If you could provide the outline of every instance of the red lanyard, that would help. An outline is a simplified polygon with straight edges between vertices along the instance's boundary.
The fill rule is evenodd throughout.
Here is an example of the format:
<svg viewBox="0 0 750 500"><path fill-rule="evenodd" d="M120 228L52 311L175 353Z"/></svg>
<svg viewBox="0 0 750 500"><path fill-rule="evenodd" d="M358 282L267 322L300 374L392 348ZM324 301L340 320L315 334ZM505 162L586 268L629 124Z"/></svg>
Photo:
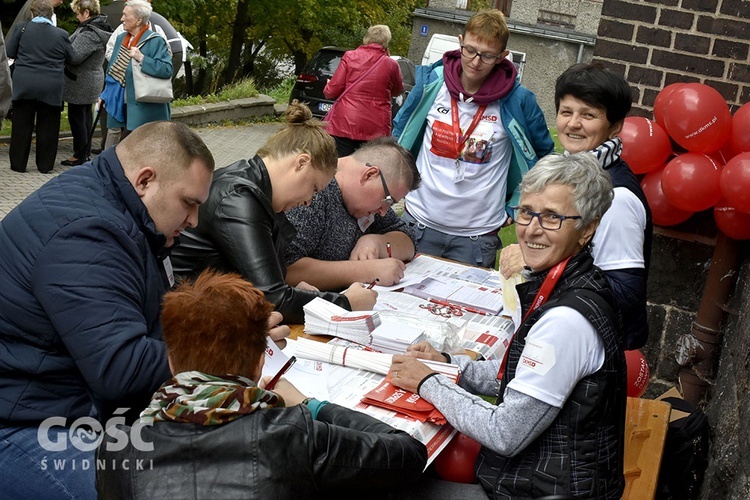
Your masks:
<svg viewBox="0 0 750 500"><path fill-rule="evenodd" d="M497 380L503 380L505 369L507 364L510 348L517 332L530 315L533 312L544 304L548 299L564 271L568 262L571 258L570 256L553 267L546 277L542 285L536 295L534 300L524 316L521 324L511 338L500 365L497 377Z"/></svg>
<svg viewBox="0 0 750 500"><path fill-rule="evenodd" d="M452 105L451 109L453 129L457 148L455 154L456 159L458 160L465 144L472 133L482 118L487 106L486 104L479 107L473 118L472 122L464 135L461 134L460 120L459 116L458 103L452 96L451 101Z"/></svg>

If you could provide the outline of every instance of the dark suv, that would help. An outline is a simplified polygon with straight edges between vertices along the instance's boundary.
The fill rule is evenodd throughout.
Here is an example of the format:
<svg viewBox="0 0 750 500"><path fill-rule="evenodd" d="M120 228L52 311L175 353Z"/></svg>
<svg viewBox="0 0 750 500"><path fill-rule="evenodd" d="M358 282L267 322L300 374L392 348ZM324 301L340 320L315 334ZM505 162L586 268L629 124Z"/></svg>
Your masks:
<svg viewBox="0 0 750 500"><path fill-rule="evenodd" d="M315 117L322 118L330 110L334 101L325 98L323 90L328 80L332 77L340 62L343 55L348 49L337 47L327 46L319 50L308 63L298 77L290 95L290 102L294 99L307 103ZM404 93L401 97L392 99L393 117L414 86L415 72L415 65L409 59L398 56L391 56L399 65L401 71L404 88Z"/></svg>

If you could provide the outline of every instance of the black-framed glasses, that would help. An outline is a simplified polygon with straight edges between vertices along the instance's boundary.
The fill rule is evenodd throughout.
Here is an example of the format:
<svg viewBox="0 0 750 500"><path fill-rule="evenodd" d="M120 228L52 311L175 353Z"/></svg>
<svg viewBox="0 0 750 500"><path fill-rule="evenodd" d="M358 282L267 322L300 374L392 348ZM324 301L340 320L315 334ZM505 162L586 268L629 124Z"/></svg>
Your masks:
<svg viewBox="0 0 750 500"><path fill-rule="evenodd" d="M563 222L568 219L573 220L582 219L582 216L569 216L561 215L551 212L535 212L525 208L517 206L512 207L514 214L514 222L523 226L528 226L535 217L543 229L555 231L559 230L562 226Z"/></svg>
<svg viewBox="0 0 750 500"><path fill-rule="evenodd" d="M395 201L391 195L382 172L382 169L378 168L378 172L383 186L384 192L385 197L381 201L381 203L386 205L390 207L390 206L394 205ZM368 167L372 167L372 165L369 163L364 164Z"/></svg>
<svg viewBox="0 0 750 500"><path fill-rule="evenodd" d="M493 64L498 60L502 58L502 56L493 54L485 53L481 53L472 47L464 45L461 45L461 55L467 58L472 60L478 56L479 56L482 63L487 64Z"/></svg>

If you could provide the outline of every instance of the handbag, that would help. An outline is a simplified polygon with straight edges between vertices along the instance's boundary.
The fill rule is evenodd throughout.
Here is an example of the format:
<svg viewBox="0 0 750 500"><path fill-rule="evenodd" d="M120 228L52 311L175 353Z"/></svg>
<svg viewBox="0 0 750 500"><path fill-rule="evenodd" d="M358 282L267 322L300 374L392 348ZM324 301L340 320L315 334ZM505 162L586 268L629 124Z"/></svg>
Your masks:
<svg viewBox="0 0 750 500"><path fill-rule="evenodd" d="M354 87L373 71L386 56L382 55L370 68L359 77L351 84L345 87L341 94L337 97L328 113L323 117L323 121L330 121L334 110L336 106L341 100L346 93Z"/></svg>
<svg viewBox="0 0 750 500"><path fill-rule="evenodd" d="M141 63L133 59L132 62L132 73L134 85L135 97L137 102L148 103L166 103L173 100L173 90L171 78L160 78L149 75L143 72ZM154 37L150 37L138 44L139 49L145 43Z"/></svg>

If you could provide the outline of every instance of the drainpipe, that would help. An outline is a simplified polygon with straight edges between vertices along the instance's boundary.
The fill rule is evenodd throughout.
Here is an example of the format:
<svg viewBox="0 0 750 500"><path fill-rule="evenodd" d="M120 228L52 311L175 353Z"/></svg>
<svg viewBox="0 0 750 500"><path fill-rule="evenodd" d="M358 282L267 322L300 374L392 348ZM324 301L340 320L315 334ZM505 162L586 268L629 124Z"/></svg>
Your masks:
<svg viewBox="0 0 750 500"><path fill-rule="evenodd" d="M719 232L706 282L698 312L689 334L683 334L677 341L675 357L681 368L679 376L680 386L684 399L697 407L705 402L705 396L708 385L713 380L715 362L718 355L721 342L721 331L724 308L733 287L739 266L739 254L740 242L732 239Z"/></svg>
<svg viewBox="0 0 750 500"><path fill-rule="evenodd" d="M583 59L584 44L580 43L579 46L577 58L577 63L581 63Z"/></svg>

